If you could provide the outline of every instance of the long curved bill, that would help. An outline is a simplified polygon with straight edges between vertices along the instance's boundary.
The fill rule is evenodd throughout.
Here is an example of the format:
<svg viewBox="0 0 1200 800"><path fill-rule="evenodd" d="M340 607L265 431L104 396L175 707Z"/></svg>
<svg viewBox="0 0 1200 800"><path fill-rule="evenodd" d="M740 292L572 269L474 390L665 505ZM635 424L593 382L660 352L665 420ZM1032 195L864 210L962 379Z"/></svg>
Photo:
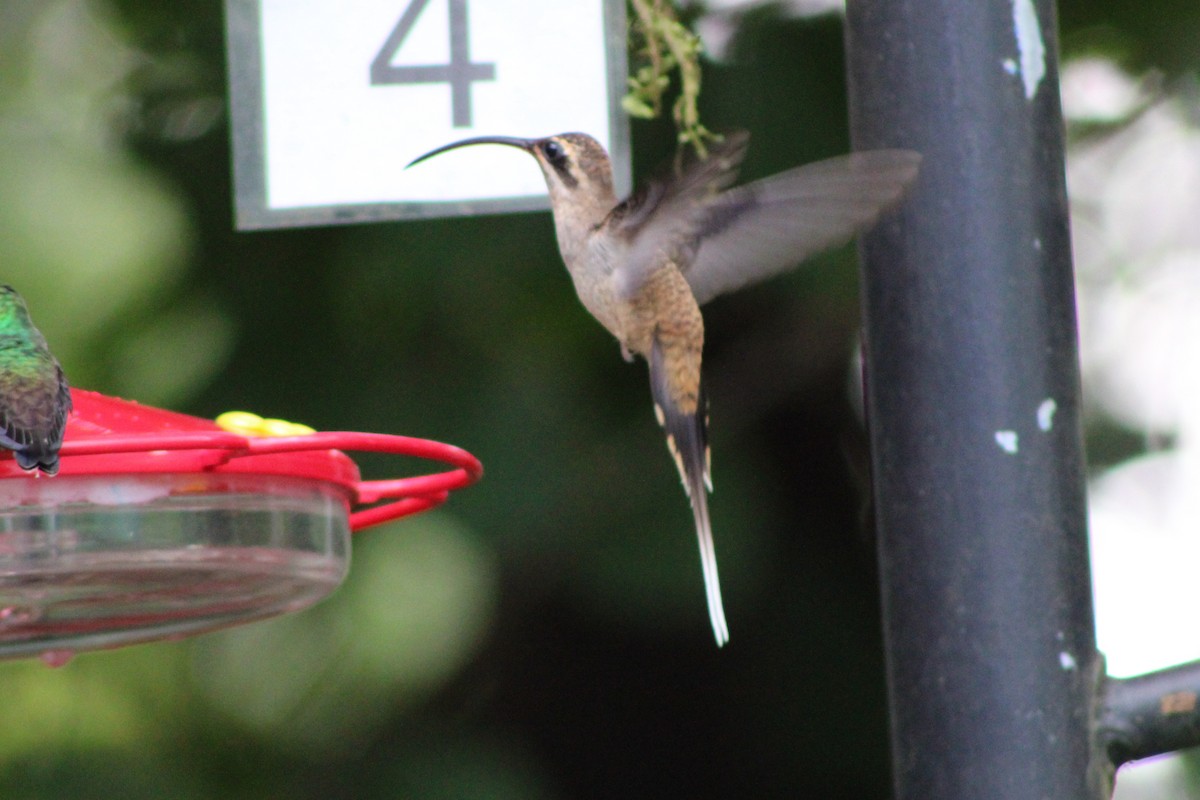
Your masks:
<svg viewBox="0 0 1200 800"><path fill-rule="evenodd" d="M535 140L512 137L492 136L484 136L465 139L439 147L416 158L407 165L406 169L432 157L453 149L471 145L486 144L498 144L510 146L529 151L532 147Z"/></svg>

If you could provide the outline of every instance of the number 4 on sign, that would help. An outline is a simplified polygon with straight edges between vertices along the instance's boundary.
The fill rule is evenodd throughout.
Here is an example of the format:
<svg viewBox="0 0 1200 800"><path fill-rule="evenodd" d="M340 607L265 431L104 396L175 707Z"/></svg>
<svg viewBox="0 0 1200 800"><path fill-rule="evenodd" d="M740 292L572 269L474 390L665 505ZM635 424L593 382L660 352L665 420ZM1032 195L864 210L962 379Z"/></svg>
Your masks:
<svg viewBox="0 0 1200 800"><path fill-rule="evenodd" d="M452 122L454 127L469 127L472 123L470 90L472 82L495 80L495 67L494 63L475 63L470 61L468 27L467 0L448 0L450 42L448 63L435 65L399 66L391 64L429 0L410 0L400 19L370 65L370 84L374 86L404 84L449 83L452 95Z"/></svg>

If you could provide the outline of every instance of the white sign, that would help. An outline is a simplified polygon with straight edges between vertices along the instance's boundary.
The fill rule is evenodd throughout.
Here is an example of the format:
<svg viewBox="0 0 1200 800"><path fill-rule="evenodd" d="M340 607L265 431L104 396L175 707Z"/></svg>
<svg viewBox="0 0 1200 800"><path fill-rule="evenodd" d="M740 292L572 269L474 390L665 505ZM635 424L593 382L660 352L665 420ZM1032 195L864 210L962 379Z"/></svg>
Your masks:
<svg viewBox="0 0 1200 800"><path fill-rule="evenodd" d="M444 144L478 135L538 137L569 131L589 132L611 151L621 191L629 186L628 125L618 103L625 87L625 24L622 0L226 0L238 228L259 228L548 208L542 175L527 153L499 146L466 148L405 169L414 158Z"/></svg>

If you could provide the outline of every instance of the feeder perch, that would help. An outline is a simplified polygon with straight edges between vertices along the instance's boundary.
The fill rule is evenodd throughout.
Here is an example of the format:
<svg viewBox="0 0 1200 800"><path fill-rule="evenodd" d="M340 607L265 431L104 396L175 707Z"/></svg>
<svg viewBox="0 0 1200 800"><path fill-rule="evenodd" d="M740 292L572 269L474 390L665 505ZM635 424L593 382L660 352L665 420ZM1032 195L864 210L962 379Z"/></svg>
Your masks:
<svg viewBox="0 0 1200 800"><path fill-rule="evenodd" d="M86 391L72 390L74 410L67 425L58 475L51 477L22 471L7 451L0 461L0 658L42 654L52 664L75 652L185 636L301 609L323 599L341 583L349 567L351 532L439 506L455 490L475 482L483 471L477 458L459 448L422 439L369 433L322 432L243 414L225 415L218 423ZM390 480L362 481L357 465L342 450L372 451L445 462L449 470Z"/></svg>

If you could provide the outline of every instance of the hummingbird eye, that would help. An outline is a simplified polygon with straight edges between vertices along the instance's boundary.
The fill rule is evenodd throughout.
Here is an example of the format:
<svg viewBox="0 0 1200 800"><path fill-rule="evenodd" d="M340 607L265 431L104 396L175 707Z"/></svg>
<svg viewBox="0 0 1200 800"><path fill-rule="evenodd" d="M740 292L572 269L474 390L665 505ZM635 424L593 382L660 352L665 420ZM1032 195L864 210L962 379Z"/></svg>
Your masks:
<svg viewBox="0 0 1200 800"><path fill-rule="evenodd" d="M556 162L565 158L566 154L562 145L557 141L550 139L541 144L541 148L543 155L551 162Z"/></svg>

